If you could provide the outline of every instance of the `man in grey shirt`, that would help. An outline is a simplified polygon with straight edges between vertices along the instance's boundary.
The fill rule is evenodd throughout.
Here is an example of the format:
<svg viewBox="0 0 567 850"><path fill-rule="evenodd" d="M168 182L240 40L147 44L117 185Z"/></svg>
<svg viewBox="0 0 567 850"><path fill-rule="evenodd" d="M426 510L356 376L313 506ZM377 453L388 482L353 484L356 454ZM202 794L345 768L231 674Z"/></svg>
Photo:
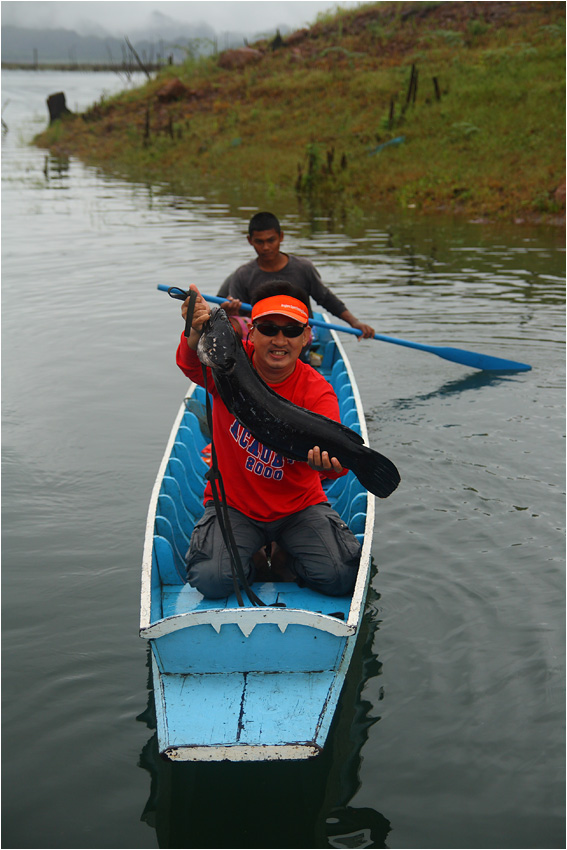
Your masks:
<svg viewBox="0 0 567 850"><path fill-rule="evenodd" d="M324 285L317 270L311 261L289 254L283 253L280 248L284 235L276 216L268 212L261 212L252 217L249 224L248 242L255 250L257 258L241 266L226 279L218 292L219 296L231 299L224 306L228 313L234 315L239 312L242 303L252 303L253 295L258 286L275 278L288 281L304 289L313 300L330 313L346 322L352 327L361 331L363 339L373 337L375 332L371 326L361 322L347 309L346 305Z"/></svg>

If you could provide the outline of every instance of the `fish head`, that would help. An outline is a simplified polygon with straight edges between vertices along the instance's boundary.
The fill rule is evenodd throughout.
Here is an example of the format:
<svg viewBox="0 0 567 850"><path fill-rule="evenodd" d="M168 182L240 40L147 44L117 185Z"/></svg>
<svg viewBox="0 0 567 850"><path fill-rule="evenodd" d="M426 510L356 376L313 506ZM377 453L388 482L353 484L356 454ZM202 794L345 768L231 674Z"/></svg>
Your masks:
<svg viewBox="0 0 567 850"><path fill-rule="evenodd" d="M216 371L228 374L235 368L238 347L242 344L226 313L222 308L212 311L209 320L204 324L202 333L198 343L197 352L200 361L205 365Z"/></svg>

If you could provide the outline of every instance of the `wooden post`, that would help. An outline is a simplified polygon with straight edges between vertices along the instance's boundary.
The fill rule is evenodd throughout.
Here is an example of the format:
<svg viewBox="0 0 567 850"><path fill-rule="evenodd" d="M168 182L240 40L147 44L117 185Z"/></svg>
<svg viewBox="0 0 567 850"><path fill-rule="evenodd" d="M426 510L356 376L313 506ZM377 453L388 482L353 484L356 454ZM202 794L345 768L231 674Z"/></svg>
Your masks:
<svg viewBox="0 0 567 850"><path fill-rule="evenodd" d="M391 98L390 102L390 106L388 126L389 129L392 129L394 122L395 103L395 99Z"/></svg>
<svg viewBox="0 0 567 850"><path fill-rule="evenodd" d="M143 145L146 146L148 145L150 138L150 108L149 103L146 107L145 122L144 134L143 139Z"/></svg>
<svg viewBox="0 0 567 850"><path fill-rule="evenodd" d="M441 101L441 95L439 86L438 79L437 77L432 77L435 93L435 94L437 101Z"/></svg>
<svg viewBox="0 0 567 850"><path fill-rule="evenodd" d="M335 150L333 146L331 149L326 152L328 170L330 174L333 174L333 163Z"/></svg>
<svg viewBox="0 0 567 850"><path fill-rule="evenodd" d="M51 95L47 99L47 104L50 116L50 124L62 117L72 114L66 105L65 95L62 91Z"/></svg>
<svg viewBox="0 0 567 850"><path fill-rule="evenodd" d="M415 64L412 64L410 79L408 90L406 98L406 108L412 100L413 91L414 85L414 81L416 70Z"/></svg>

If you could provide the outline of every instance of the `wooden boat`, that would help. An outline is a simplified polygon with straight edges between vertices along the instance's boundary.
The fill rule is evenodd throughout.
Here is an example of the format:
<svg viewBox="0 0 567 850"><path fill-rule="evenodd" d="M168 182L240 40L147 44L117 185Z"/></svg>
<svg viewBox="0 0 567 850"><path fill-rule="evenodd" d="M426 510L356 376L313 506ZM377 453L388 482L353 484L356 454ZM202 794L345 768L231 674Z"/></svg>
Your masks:
<svg viewBox="0 0 567 850"><path fill-rule="evenodd" d="M253 589L267 607L253 607L245 597L241 608L234 595L222 600L209 600L185 582L184 556L193 527L203 510L202 498L208 465L204 457L211 439L205 421L205 391L192 383L175 419L150 500L143 557L140 636L150 642L159 751L173 761L255 761L310 758L322 752L360 628L369 581L374 520L374 499L351 473L327 484L327 498L361 541L362 555L353 596L328 597L291 582L254 582ZM320 327L312 349L320 372L331 382L339 399L342 421L368 439L363 411L353 372L335 331Z"/></svg>

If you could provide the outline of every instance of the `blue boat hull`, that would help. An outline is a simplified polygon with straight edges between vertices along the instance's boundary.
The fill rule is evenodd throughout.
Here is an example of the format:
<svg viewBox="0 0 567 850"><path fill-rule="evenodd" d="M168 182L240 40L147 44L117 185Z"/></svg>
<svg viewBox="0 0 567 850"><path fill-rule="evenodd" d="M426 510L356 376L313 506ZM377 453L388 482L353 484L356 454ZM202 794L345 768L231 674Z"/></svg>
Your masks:
<svg viewBox="0 0 567 850"><path fill-rule="evenodd" d="M369 580L371 543L374 520L374 497L365 491L352 474L331 483L326 492L329 500L356 534L363 548L356 586L352 597L327 597L291 582L255 582L254 589L267 607L239 606L235 596L222 600L207 600L184 581L184 556L194 524L201 514L206 465L201 454L209 439L204 422L204 390L192 384L173 426L156 481L149 507L142 575L141 634L151 645L159 750L172 760L217 761L222 760L243 761L311 758L320 752L325 742L357 638ZM339 398L342 420L367 438L359 394L343 350L333 331L319 332L320 371L331 381Z"/></svg>

